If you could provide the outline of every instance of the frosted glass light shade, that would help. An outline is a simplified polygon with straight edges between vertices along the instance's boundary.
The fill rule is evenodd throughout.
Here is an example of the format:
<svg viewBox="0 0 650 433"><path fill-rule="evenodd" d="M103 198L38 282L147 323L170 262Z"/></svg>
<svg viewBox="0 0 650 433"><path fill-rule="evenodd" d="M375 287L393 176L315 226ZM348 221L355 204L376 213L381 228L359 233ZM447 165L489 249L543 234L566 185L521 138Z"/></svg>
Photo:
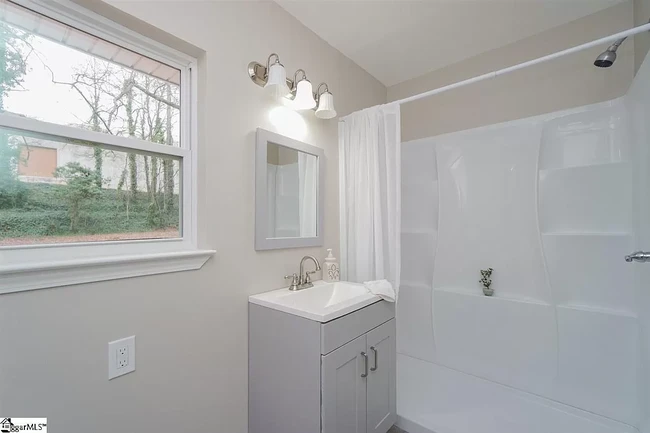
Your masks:
<svg viewBox="0 0 650 433"><path fill-rule="evenodd" d="M312 109L316 106L316 102L313 95L312 90L312 83L305 79L298 82L293 107L297 110L303 110Z"/></svg>
<svg viewBox="0 0 650 433"><path fill-rule="evenodd" d="M318 107L315 114L317 118L324 119L329 119L333 118L337 115L336 111L334 107L333 95L329 92L325 92L320 95L319 100Z"/></svg>
<svg viewBox="0 0 650 433"><path fill-rule="evenodd" d="M264 87L267 92L272 96L276 98L281 98L289 94L290 90L286 83L286 71L283 65L277 62L269 67L267 82Z"/></svg>

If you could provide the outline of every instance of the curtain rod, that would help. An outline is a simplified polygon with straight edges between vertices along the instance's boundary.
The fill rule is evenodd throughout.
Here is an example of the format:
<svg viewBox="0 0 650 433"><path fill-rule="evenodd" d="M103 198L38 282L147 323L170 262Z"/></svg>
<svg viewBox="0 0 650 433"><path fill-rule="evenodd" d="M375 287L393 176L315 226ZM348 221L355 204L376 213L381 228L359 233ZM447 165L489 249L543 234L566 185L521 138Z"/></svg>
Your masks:
<svg viewBox="0 0 650 433"><path fill-rule="evenodd" d="M389 104L403 104L421 99L448 91L454 89L503 75L561 57L577 52L618 40L624 37L632 36L645 31L650 31L650 23L637 27L580 45L561 51L499 70L491 72L465 80L452 84L388 103Z"/></svg>

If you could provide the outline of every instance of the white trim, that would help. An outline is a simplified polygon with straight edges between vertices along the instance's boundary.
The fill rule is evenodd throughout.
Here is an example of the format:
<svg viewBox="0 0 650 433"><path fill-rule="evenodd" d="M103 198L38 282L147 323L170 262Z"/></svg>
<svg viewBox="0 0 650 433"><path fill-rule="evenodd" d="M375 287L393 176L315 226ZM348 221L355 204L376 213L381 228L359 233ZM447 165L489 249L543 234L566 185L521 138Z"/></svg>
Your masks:
<svg viewBox="0 0 650 433"><path fill-rule="evenodd" d="M190 191L192 195L190 200L191 204L188 208L191 212L192 220L190 231L183 231L183 236L189 236L192 241L194 246L198 249L198 150L197 146L198 140L198 65L196 61L193 61L188 68L191 81L190 95L191 95L189 112L191 117L188 121L189 125L188 131L192 140L188 141L190 147L191 165L191 171L193 174L190 179L191 185ZM181 112L181 123L183 121Z"/></svg>
<svg viewBox="0 0 650 433"><path fill-rule="evenodd" d="M8 1L100 38L117 45L179 69L186 67L195 60L193 57L139 34L83 7L68 0L9 0Z"/></svg>
<svg viewBox="0 0 650 433"><path fill-rule="evenodd" d="M193 247L197 249L198 239L196 228L197 222L196 200L197 176L196 163L198 150L196 144L197 137L194 131L197 120L195 113L197 101L196 82L196 68L187 67L182 70L181 77L180 100L180 129L179 136L182 149L186 154L181 162L180 185L180 198L183 210L180 216L179 226L183 237L189 240Z"/></svg>
<svg viewBox="0 0 650 433"><path fill-rule="evenodd" d="M128 241L109 241L74 243L47 244L41 245L37 244L17 246L6 246L0 247L0 263L7 266L12 266L24 263L46 262L69 259L82 258L97 258L118 257L124 254L133 255L137 254L170 253L181 251L191 251L197 249L189 239L177 238L175 239L145 239Z"/></svg>
<svg viewBox="0 0 650 433"><path fill-rule="evenodd" d="M215 252L214 250L196 250L192 251L152 254L141 254L120 256L36 263L24 265L0 267L0 294L94 282L166 273L200 269Z"/></svg>
<svg viewBox="0 0 650 433"><path fill-rule="evenodd" d="M325 167L324 150L319 148L258 127L256 137L255 178L255 250L263 250L306 247L322 246L324 237L324 211ZM267 150L268 142L270 142L316 156L318 160L317 212L318 216L317 227L317 236L313 237L271 238L267 237L268 232L267 185Z"/></svg>
<svg viewBox="0 0 650 433"><path fill-rule="evenodd" d="M99 144L106 148L121 151L135 151L141 153L160 155L169 155L175 157L187 157L190 153L188 149L166 145L159 144L131 137L118 136L79 128L65 125L55 124L6 112L0 112L0 127L11 128L17 130L61 138L66 143L74 144L73 140L77 140L91 142Z"/></svg>
<svg viewBox="0 0 650 433"><path fill-rule="evenodd" d="M0 113L0 126L61 139L73 143L77 140L96 143L106 148L155 155L166 155L180 160L181 172L179 193L182 207L180 226L182 238L39 245L9 246L0 247L0 294L99 281L198 269L214 254L214 250L198 250L197 215L197 138L197 59L149 39L67 0L8 0L14 3L122 47L164 63L180 70L181 111L180 128L180 147L157 144L131 137L116 136L64 125L59 125L4 112Z"/></svg>

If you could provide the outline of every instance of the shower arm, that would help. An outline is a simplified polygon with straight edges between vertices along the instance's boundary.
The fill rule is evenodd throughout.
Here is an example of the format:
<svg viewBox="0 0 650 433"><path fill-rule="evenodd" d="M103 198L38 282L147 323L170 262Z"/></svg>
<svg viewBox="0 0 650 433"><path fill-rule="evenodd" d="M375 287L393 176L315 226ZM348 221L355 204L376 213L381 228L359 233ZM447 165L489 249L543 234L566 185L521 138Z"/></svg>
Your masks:
<svg viewBox="0 0 650 433"><path fill-rule="evenodd" d="M620 46L624 43L627 38L628 37L624 37L616 41L609 47L607 51L609 51L616 52Z"/></svg>

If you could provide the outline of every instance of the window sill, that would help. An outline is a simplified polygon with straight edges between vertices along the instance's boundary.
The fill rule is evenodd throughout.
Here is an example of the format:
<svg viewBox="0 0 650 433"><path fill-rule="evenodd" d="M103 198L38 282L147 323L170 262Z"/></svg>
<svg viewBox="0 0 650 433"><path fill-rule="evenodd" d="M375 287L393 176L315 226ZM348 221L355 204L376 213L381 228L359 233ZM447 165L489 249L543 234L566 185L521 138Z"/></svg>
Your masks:
<svg viewBox="0 0 650 433"><path fill-rule="evenodd" d="M212 250L195 250L164 253L130 255L38 263L15 266L0 266L0 294L95 282L200 269L216 251Z"/></svg>

